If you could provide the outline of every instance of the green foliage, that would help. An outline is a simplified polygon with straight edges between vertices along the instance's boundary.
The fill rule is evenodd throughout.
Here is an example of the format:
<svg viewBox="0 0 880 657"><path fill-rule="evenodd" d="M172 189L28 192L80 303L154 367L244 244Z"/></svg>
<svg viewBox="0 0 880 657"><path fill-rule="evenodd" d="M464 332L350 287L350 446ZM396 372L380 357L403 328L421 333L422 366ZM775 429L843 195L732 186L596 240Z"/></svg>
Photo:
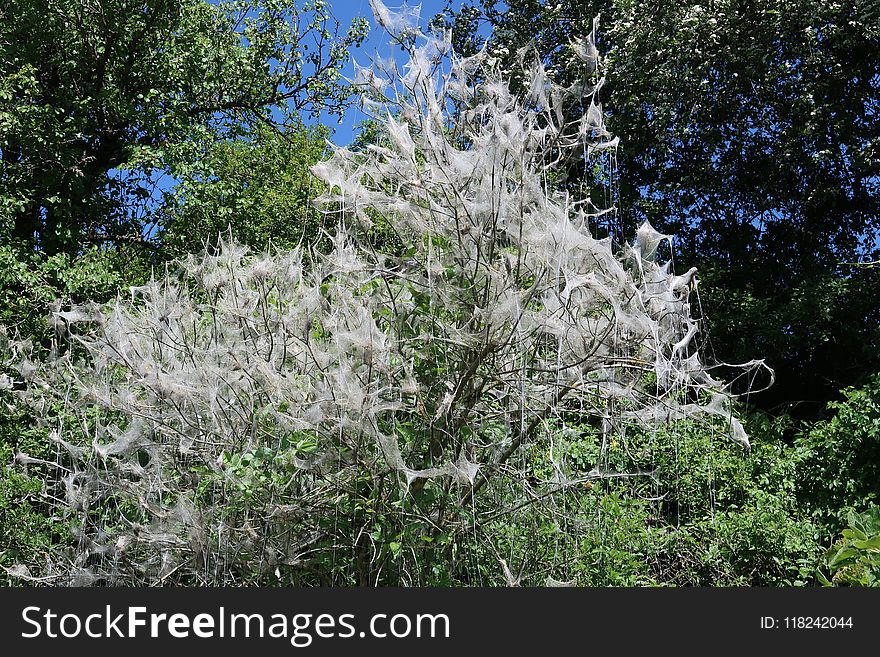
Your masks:
<svg viewBox="0 0 880 657"><path fill-rule="evenodd" d="M42 459L48 456L49 444L45 429L33 428L33 419L29 413L20 408L8 392L0 391L0 584L22 585L22 580L7 578L5 568L24 567L37 573L44 569L49 552L60 553L71 539L66 525L61 518L52 516L44 498L41 479L30 477L26 468L24 472L14 457L22 453L34 459ZM40 468L45 466L31 463L27 468Z"/></svg>
<svg viewBox="0 0 880 657"><path fill-rule="evenodd" d="M120 250L92 247L75 256L63 253L47 256L41 252L26 252L8 245L0 245L0 323L8 332L42 341L48 337L49 326L47 319L51 308L58 303L66 305L94 300L107 300L126 284L137 284L148 272L148 266L143 257L143 252L124 249Z"/></svg>
<svg viewBox="0 0 880 657"><path fill-rule="evenodd" d="M754 416L748 426L752 441L752 453L747 456L719 436L719 429L686 424L677 431L658 434L654 449L658 457L656 495L661 498L655 513L655 529L650 545L649 559L654 577L661 583L679 585L801 585L810 583L819 548L816 538L817 531L795 497L797 467L801 454L781 440L785 424Z"/></svg>
<svg viewBox="0 0 880 657"><path fill-rule="evenodd" d="M819 573L820 582L828 586L880 586L880 507L873 505L865 513L850 512L848 516L848 527L842 531L842 538L827 551L824 558L824 565L831 574L830 581L823 573Z"/></svg>
<svg viewBox="0 0 880 657"><path fill-rule="evenodd" d="M751 418L749 426L753 447L749 457L724 437L724 426L685 422L670 429L613 439L603 453L594 433L587 429L578 437L557 436L554 440L571 465L578 463L584 476L599 462L614 471L627 471L652 462L655 468L643 477L586 481L564 494L560 490L555 514L539 514L528 505L516 513L500 515L493 524L480 530L498 536L499 553L515 554L522 549L521 560L545 558L560 564L558 572L550 573L555 579L571 580L583 585L634 586L800 586L812 584L821 549L817 539L820 532L797 500L797 472L804 453L784 442L788 423L759 416ZM547 476L552 469L545 454L535 449L526 457L534 461L536 479ZM507 505L515 507L535 492L512 490ZM542 578L523 583L543 585ZM509 564L515 575L518 563ZM486 564L496 555L485 555Z"/></svg>
<svg viewBox="0 0 880 657"><path fill-rule="evenodd" d="M180 183L169 196L161 212L160 233L164 255L171 257L201 250L206 245L214 246L221 234L258 249L265 249L271 244L277 248L292 248L298 245L317 245L321 238L319 233L321 216L310 204L324 189L324 185L310 174L309 168L325 156L328 131L322 127L314 128L295 126L280 132L272 127L258 126L249 140L225 140L212 145L200 161L179 171Z"/></svg>
<svg viewBox="0 0 880 657"><path fill-rule="evenodd" d="M606 36L610 47L608 104L612 107L612 126L624 136L620 175L632 223L646 216L680 238L682 266L697 265L705 278L713 269L703 302L718 357L732 363L759 353L779 374L777 385L756 400L767 408L795 401L795 413L813 416L846 385L857 384L878 368L878 278L839 264L870 256L876 246L880 198L875 181L880 168L877 115L872 109L879 100L876 21L856 3L830 3L817 0L779 0L749 5L733 0L708 4L694 1L650 3L619 0Z"/></svg>
<svg viewBox="0 0 880 657"><path fill-rule="evenodd" d="M827 537L838 535L853 510L863 509L879 501L877 483L880 479L880 377L875 377L862 388L850 388L843 391L845 400L829 403L830 418L816 423L798 436L797 445L803 453L798 475L798 494L805 505L812 509L819 522L826 528Z"/></svg>

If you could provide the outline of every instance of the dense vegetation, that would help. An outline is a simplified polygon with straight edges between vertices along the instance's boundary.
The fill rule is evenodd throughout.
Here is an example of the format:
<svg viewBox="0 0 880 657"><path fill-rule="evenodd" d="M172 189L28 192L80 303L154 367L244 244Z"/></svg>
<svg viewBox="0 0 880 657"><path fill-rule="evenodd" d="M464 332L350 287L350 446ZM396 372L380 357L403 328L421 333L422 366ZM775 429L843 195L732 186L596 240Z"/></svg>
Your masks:
<svg viewBox="0 0 880 657"><path fill-rule="evenodd" d="M301 550L316 556L294 563L265 564L254 558L224 576L227 583L460 585L567 581L597 585L876 585L880 574L880 267L876 267L880 188L880 13L871 2L559 0L464 1L433 21L451 27L454 47L471 56L485 44L486 76L497 70L515 92L528 90L523 51L544 53L547 75L566 87L597 80L589 38L594 32L605 85L584 100L560 99L560 115L573 122L595 107L621 146L565 161L548 184L615 211L593 213L590 228L620 255L645 220L677 241L658 245L679 275L696 265L701 285L692 300L705 359L730 364L763 357L776 373L776 384L737 403L752 450L728 439L729 421L688 418L652 430L611 433L561 404L550 445L520 439L518 458L496 464L502 473L470 507L449 502L456 488L416 478L405 494L390 491L387 475L362 467L359 444L346 446L351 475L330 491L320 485L322 473L295 486L316 505L307 521L280 512L283 522L306 522L316 539ZM48 498L53 468L77 462L49 435L54 422L67 420L94 429L96 408L71 412L63 396L49 396L41 414L23 401L22 344L36 363L69 345L67 327L50 314L80 304L130 298L195 253L221 259L230 241L277 258L295 248L310 268L336 247L315 198L346 206L327 167L329 129L315 124L322 112L344 113L356 99L342 74L367 28L363 21L341 30L323 0L97 0L1 0L0 22L0 350L0 565L4 582L57 581L46 567L81 549L88 532ZM223 523L241 530L236 552L251 553L248 516L271 507L279 487L291 485L291 461L313 458L325 435L300 428L282 435L276 447L212 453L230 478L219 482L197 458L175 462L178 486L196 511L200 498L225 501ZM404 454L429 469L461 445L442 442L422 419L450 414L442 433L452 435L459 395L489 415L476 382L445 405L419 409L393 429ZM430 200L407 196L400 169L370 187L361 255L375 250L403 263L419 258L424 244L406 242L375 200L377 194L430 207ZM483 380L502 376L509 362L432 343L413 355L411 378L440 401L453 368L477 361ZM368 124L350 152L381 163L409 145L392 122ZM455 462L463 473L480 454L506 453L506 445L489 422L468 438L478 446ZM198 568L169 571L163 554L152 562L160 582L199 583ZM274 437L291 403L267 395L273 405L259 426ZM144 526L149 518L134 496L106 498ZM314 347L326 339L329 320L316 311L305 340ZM436 308L436 298L415 296L413 317L422 323ZM381 299L385 289L360 280L358 293ZM648 477L594 477L598 466L603 473L651 471ZM261 312L265 318L291 300L276 295ZM482 277L450 286L462 300ZM467 313L441 319L471 331ZM405 47L407 26L385 25ZM521 259L515 269L520 285L532 285ZM184 495L157 502L182 512ZM415 149L413 172L431 163ZM426 324L398 329L415 340ZM452 132L450 142L466 151L468 139ZM566 483L566 491L546 493L546 482ZM732 380L738 371L731 366L712 373ZM391 288L401 282L388 276L374 279ZM143 467L156 457L134 452ZM742 376L730 392L749 390ZM276 526L271 541L290 540ZM633 386L661 385L643 376ZM215 288L193 286L194 298Z"/></svg>

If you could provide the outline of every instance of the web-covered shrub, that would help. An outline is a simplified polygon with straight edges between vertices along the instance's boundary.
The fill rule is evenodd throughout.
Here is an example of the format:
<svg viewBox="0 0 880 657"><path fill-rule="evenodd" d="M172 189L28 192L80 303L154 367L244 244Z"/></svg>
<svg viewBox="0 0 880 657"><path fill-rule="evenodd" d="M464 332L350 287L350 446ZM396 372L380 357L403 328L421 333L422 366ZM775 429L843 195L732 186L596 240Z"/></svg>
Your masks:
<svg viewBox="0 0 880 657"><path fill-rule="evenodd" d="M606 446L633 425L641 428L707 414L720 417L732 439L748 448L748 438L730 411L726 388L711 376L697 349L698 322L690 313L695 270L677 276L655 256L664 236L644 224L630 246L592 237L590 225L607 210L553 190L558 167L614 148L597 99L600 81L563 89L551 81L538 61L521 54L527 93L515 96L483 54L463 59L451 52L448 35L419 33L411 16L396 16L374 1L376 18L410 56L404 69L386 61L356 71L366 110L375 116L381 138L362 152L335 147L332 157L312 170L330 189L318 202L333 230L328 254L302 250L258 255L227 241L218 253L190 256L173 270L110 304L55 312L59 343L52 359L32 363L27 344L14 344L24 397L48 419L58 450L54 464L19 454L18 462L44 473L46 495L71 522L77 542L66 556L49 561L46 577L79 583L473 583L554 582L558 564L528 560L530 536L496 535L499 516L551 519L567 513L560 501L598 479L645 474L608 469ZM563 105L581 102L586 109L579 122L563 123ZM573 52L595 67L595 47L588 41L573 45ZM582 459L574 459L566 445L588 443ZM556 522L555 531L578 534L584 527Z"/></svg>

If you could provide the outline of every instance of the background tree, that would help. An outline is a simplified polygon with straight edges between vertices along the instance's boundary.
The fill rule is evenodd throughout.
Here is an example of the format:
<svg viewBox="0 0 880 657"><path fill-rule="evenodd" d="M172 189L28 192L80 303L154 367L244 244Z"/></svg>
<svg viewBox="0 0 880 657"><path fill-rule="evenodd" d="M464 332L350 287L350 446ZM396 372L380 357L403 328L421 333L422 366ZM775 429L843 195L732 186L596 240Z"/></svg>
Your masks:
<svg viewBox="0 0 880 657"><path fill-rule="evenodd" d="M342 36L323 1L297 3L284 0L227 0L214 4L199 0L106 0L90 4L75 0L30 0L0 4L0 147L3 165L0 181L0 227L6 239L14 238L50 254L61 252L75 253L83 244L149 239L141 217L131 212L132 200L150 195L151 174L197 157L218 137L234 137L251 132L259 123L276 122L325 109L338 112L348 94L337 69L347 59L348 47L362 39L365 27L360 22Z"/></svg>
<svg viewBox="0 0 880 657"><path fill-rule="evenodd" d="M328 129L322 126L311 128L300 125L289 126L280 131L272 126L260 125L248 140L224 140L211 145L198 162L178 170L179 183L166 197L158 213L158 240L168 257L178 257L217 245L220 235L262 250L271 246L286 249L304 245L317 245L321 238L321 217L311 202L325 190L323 184L312 175L309 169L327 154Z"/></svg>
<svg viewBox="0 0 880 657"><path fill-rule="evenodd" d="M565 79L581 76L569 39L592 32L592 15L602 12L599 47L607 56L607 83L602 93L612 129L621 137L617 182L607 191L619 205L618 226L597 227L620 235L646 219L679 237L678 266L698 265L703 273L704 307L717 357L730 362L763 355L778 373L778 384L755 400L768 408L783 403L799 404L799 412L814 413L842 387L860 381L879 368L877 275L843 263L875 257L880 187L879 112L880 102L880 17L872 2L834 3L806 0L685 2L622 0L603 2L514 0L503 4L488 0L454 12L447 21L456 27L458 46L476 48L484 21L494 28L488 40L489 51L507 68L522 45L535 41L548 56L548 66ZM608 186L605 171L587 181L594 187ZM571 171L572 184L582 184L582 174Z"/></svg>

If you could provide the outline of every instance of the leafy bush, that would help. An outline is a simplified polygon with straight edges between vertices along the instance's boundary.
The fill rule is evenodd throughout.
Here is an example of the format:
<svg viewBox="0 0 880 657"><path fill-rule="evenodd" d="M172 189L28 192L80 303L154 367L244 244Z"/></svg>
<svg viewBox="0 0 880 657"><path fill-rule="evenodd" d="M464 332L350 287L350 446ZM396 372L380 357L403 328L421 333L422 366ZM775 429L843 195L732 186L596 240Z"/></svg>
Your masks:
<svg viewBox="0 0 880 657"><path fill-rule="evenodd" d="M819 577L824 585L869 586L880 586L880 507L872 505L867 512L860 513L850 512L848 519L848 527L842 531L842 538L833 545L825 554L824 565L832 575L830 581L820 570Z"/></svg>
<svg viewBox="0 0 880 657"><path fill-rule="evenodd" d="M541 585L540 564L555 563L553 579L587 585L632 586L799 586L812 584L821 549L817 540L819 531L796 497L797 471L802 453L782 439L787 423L756 417L750 419L753 451L747 456L726 438L724 423L681 422L651 431L632 430L611 440L604 452L589 431L556 435L553 441L574 472L586 472L597 463L617 473L644 472L643 476L628 476L589 481L566 496L557 495L551 504L529 504L541 491L528 489L499 506L491 527L482 526L484 532L493 532L499 553L504 554L514 580ZM534 449L525 456L538 480L554 470L554 461L544 450ZM483 561L492 564L491 553ZM504 507L517 509L503 514Z"/></svg>
<svg viewBox="0 0 880 657"><path fill-rule="evenodd" d="M861 388L849 388L843 391L844 400L829 404L830 418L816 423L798 436L797 445L803 452L798 475L798 493L803 503L809 507L825 530L825 539L838 535L848 520L851 511L866 508L879 501L877 483L880 479L880 377L875 377Z"/></svg>
<svg viewBox="0 0 880 657"><path fill-rule="evenodd" d="M138 258L136 253L100 249L96 247L85 249L75 257L64 254L46 256L39 252L23 250L7 244L0 246L0 323L6 330L47 343L52 331L45 320L51 309L58 309L59 305L92 301L103 301L114 296L119 288L128 283L142 282L147 269L142 258Z"/></svg>
<svg viewBox="0 0 880 657"><path fill-rule="evenodd" d="M643 482L629 497L654 500L646 509L643 536L632 541L644 555L650 581L666 585L726 586L737 585L803 585L811 582L819 552L816 529L807 514L799 507L795 493L800 452L782 441L780 422L754 416L751 420L752 451L746 458L731 442L723 440L723 426L686 422L656 432L642 448L649 447L655 475L648 488Z"/></svg>

